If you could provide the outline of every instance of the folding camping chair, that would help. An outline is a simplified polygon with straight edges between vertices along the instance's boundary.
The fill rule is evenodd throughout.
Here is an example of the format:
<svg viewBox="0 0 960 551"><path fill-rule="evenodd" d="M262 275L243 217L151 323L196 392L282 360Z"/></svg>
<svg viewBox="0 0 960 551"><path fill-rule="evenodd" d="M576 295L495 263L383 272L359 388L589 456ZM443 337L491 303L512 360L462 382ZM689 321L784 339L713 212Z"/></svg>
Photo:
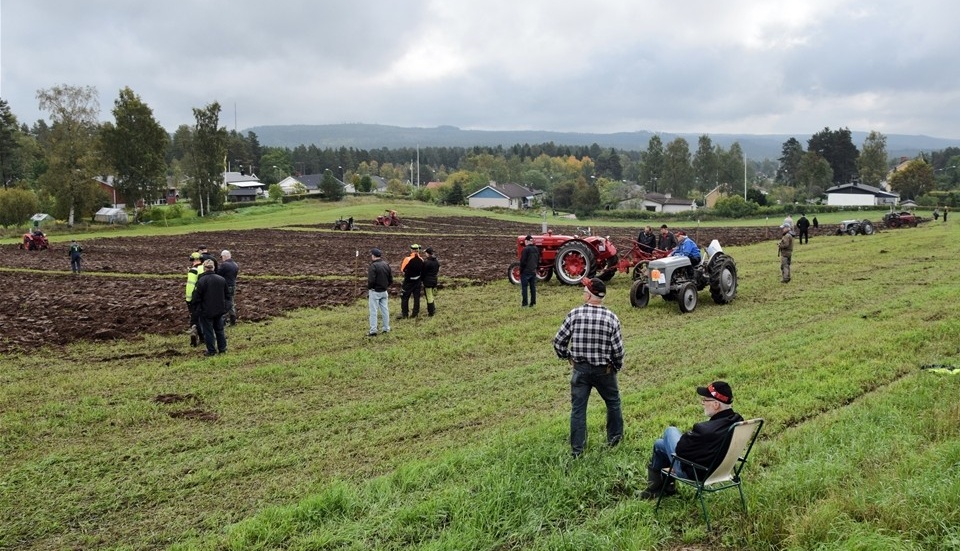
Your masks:
<svg viewBox="0 0 960 551"><path fill-rule="evenodd" d="M684 459L675 455L671 458L682 464L685 472L693 473L693 478L678 477L670 468L663 469L663 475L696 489L696 495L701 505L708 532L710 528L710 519L704 499L704 493L712 493L736 487L739 492L743 511L747 512L747 508L742 488L741 472L745 465L750 452L764 422L761 417L736 423L728 429L730 445L725 449L720 449L710 463L709 468ZM664 483L660 491L655 510L659 509L660 503L668 484ZM703 470L710 472L709 476L701 481L699 473Z"/></svg>

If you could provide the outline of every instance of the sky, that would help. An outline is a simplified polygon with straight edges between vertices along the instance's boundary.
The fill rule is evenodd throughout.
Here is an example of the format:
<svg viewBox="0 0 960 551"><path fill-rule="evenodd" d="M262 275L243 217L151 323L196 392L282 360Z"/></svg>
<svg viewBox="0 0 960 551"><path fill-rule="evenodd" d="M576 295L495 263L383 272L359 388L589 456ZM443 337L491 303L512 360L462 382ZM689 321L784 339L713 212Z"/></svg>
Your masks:
<svg viewBox="0 0 960 551"><path fill-rule="evenodd" d="M952 0L597 0L574 2L566 0L175 0L0 0L0 94L22 124L49 117L38 109L37 91L59 85L92 86L98 91L101 121L114 120L111 112L122 88L130 86L167 130L196 123L192 110L220 102L220 125L240 131L262 125L365 123L409 127L455 126L464 129L606 133L639 131L710 134L789 134L807 137L825 128L960 139L960 72L955 69L960 36Z"/></svg>

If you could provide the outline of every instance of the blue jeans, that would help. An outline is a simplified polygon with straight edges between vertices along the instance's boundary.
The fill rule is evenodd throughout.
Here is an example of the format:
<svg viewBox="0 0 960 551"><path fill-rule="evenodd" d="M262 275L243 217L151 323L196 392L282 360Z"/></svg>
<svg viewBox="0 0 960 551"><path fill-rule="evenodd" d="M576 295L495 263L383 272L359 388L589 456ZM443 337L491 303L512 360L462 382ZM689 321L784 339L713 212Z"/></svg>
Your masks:
<svg viewBox="0 0 960 551"><path fill-rule="evenodd" d="M207 350L207 354L212 355L218 352L223 353L227 351L227 344L224 329L224 320L222 315L211 318L201 315L198 320Z"/></svg>
<svg viewBox="0 0 960 551"><path fill-rule="evenodd" d="M377 333L378 323L378 310L383 320L383 331L386 332L390 331L389 320L388 293L387 291L380 292L370 289L368 293L369 321L369 333Z"/></svg>
<svg viewBox="0 0 960 551"><path fill-rule="evenodd" d="M606 419L607 443L613 446L623 438L623 420L616 371L611 368L609 374L606 367L600 368L578 364L579 370L575 367L571 374L571 399L572 405L570 421L570 440L572 452L576 455L582 454L586 441L586 416L589 397L592 388L596 388L606 405Z"/></svg>
<svg viewBox="0 0 960 551"><path fill-rule="evenodd" d="M532 306L536 304L536 284L537 278L535 273L533 274L522 274L520 278L522 298L522 306L526 306L528 305ZM528 286L529 288L529 295L530 299L528 304Z"/></svg>
<svg viewBox="0 0 960 551"><path fill-rule="evenodd" d="M681 436L681 432L676 427L670 426L664 432L661 438L656 440L653 447L653 455L651 461L651 467L658 470L671 466L671 457L675 452L677 444ZM678 476L686 478L685 474L679 462L675 462L672 466L674 471Z"/></svg>

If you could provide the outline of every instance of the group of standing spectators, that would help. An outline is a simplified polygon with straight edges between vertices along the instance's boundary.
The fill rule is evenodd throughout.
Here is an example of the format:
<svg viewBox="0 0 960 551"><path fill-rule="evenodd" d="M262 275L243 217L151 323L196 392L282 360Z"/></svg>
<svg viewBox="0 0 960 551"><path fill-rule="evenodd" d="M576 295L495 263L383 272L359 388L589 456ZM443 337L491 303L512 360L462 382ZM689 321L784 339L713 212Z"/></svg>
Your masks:
<svg viewBox="0 0 960 551"><path fill-rule="evenodd" d="M397 319L417 318L420 313L421 289L426 300L428 317L436 314L436 294L440 265L439 260L431 246L422 250L424 256L421 256L421 246L415 243L410 246L410 253L402 259L400 269L403 276L401 287L401 314ZM368 268L368 283L369 337L377 336L380 332L390 333L389 295L388 291L393 282L393 275L389 264L384 260L382 251L378 248L370 250L371 262ZM413 301L413 306L411 311L410 304L411 297Z"/></svg>
<svg viewBox="0 0 960 551"><path fill-rule="evenodd" d="M206 349L205 356L212 356L225 353L227 349L227 341L224 327L228 324L232 326L236 324L237 317L235 303L236 285L239 267L232 257L230 250L223 250L220 255L220 262L201 245L197 250L190 255L191 266L188 270L185 297L190 315L190 327L189 332L192 346L198 346L202 338Z"/></svg>

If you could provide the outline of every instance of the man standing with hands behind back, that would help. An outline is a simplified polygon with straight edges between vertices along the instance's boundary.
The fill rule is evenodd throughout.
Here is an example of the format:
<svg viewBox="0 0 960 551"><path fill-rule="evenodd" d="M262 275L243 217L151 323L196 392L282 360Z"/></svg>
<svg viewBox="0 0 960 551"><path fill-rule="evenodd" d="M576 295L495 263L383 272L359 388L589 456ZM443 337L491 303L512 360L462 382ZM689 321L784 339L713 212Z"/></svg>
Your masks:
<svg viewBox="0 0 960 551"><path fill-rule="evenodd" d="M623 439L623 420L617 374L622 367L625 353L620 319L602 304L606 291L604 282L597 278L583 278L585 303L569 312L553 341L555 352L562 359L567 359L571 364L571 397L570 440L572 456L576 458L582 454L586 443L586 421L587 407L591 389L595 387L606 405L606 420L607 442L609 446L616 446Z"/></svg>

